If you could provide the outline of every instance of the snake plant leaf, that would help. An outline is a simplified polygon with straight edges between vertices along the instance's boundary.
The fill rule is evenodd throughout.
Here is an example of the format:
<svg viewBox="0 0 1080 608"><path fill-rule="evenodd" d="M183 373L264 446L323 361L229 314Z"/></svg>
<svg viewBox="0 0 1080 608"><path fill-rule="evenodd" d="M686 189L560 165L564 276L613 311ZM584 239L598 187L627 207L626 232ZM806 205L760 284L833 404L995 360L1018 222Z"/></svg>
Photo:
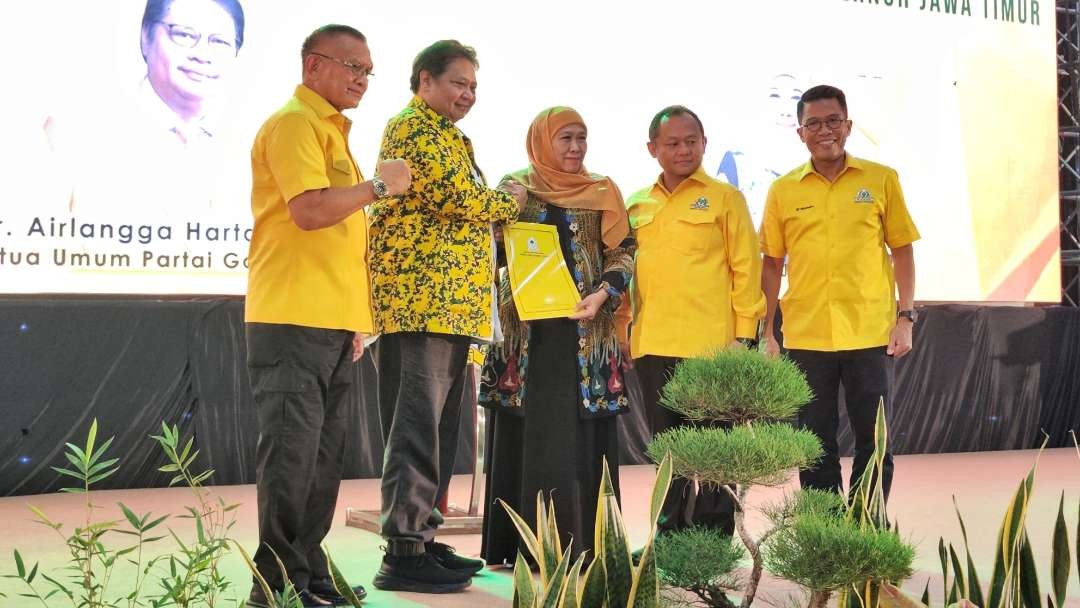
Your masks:
<svg viewBox="0 0 1080 608"><path fill-rule="evenodd" d="M540 608L558 608L561 604L561 600L566 592L567 572L569 567L571 551L567 550L562 556L559 562L553 570L547 585L543 592Z"/></svg>
<svg viewBox="0 0 1080 608"><path fill-rule="evenodd" d="M633 579L630 550L622 517L614 490L606 457L603 461L603 471L598 503L596 529L596 546L599 552L598 557L603 567L606 586L606 599L608 607L628 605Z"/></svg>
<svg viewBox="0 0 1080 608"><path fill-rule="evenodd" d="M660 592L659 575L657 569L656 556L654 544L651 537L643 549L639 565L634 571L629 604L629 608L658 608L660 600Z"/></svg>
<svg viewBox="0 0 1080 608"><path fill-rule="evenodd" d="M943 537L939 537L938 553L943 579L942 577L943 591L943 598L947 598L949 591L949 567L947 547Z"/></svg>
<svg viewBox="0 0 1080 608"><path fill-rule="evenodd" d="M660 514L660 511L665 500L670 487L673 475L673 465L670 451L664 457L658 466L650 501L650 526L655 526Z"/></svg>
<svg viewBox="0 0 1080 608"><path fill-rule="evenodd" d="M561 602L560 608L579 608L579 583L582 569L586 556L583 552L570 568L567 577L567 582Z"/></svg>
<svg viewBox="0 0 1080 608"><path fill-rule="evenodd" d="M603 608L606 596L606 581L604 575L604 569L599 559L594 559L586 571L584 576L584 580L578 600L579 608Z"/></svg>
<svg viewBox="0 0 1080 608"><path fill-rule="evenodd" d="M1071 568L1071 557L1068 534L1064 512L1064 492L1062 492L1059 504L1059 509L1055 525L1052 542L1051 575L1052 589L1055 606L1060 607L1064 605L1067 593L1068 578Z"/></svg>
<svg viewBox="0 0 1080 608"><path fill-rule="evenodd" d="M958 592L958 597L964 599L970 599L968 585L964 575L964 569L961 565L961 563L953 545L950 543L948 547L951 562L954 573L954 578L955 586Z"/></svg>
<svg viewBox="0 0 1080 608"><path fill-rule="evenodd" d="M1019 567L1018 576L1019 587L1023 608L1042 608L1042 594L1038 578L1036 566L1027 532L1023 530L1021 534L1021 541L1019 555Z"/></svg>
<svg viewBox="0 0 1080 608"><path fill-rule="evenodd" d="M240 543L233 541L235 545L255 578L257 583L263 592L265 598L272 598L274 595L268 583L265 579L259 572L253 560Z"/></svg>
<svg viewBox="0 0 1080 608"><path fill-rule="evenodd" d="M543 555L543 561L541 569L541 588L547 588L560 560L562 553L554 511L554 500L550 501L545 505L542 494L538 492L537 501L537 534Z"/></svg>
<svg viewBox="0 0 1080 608"><path fill-rule="evenodd" d="M1020 602L1018 572L1019 566L1016 562L1019 550L1038 461L1038 459L1025 479L1021 481L1005 514L999 531L989 592L988 601L985 608L1003 608L1007 602ZM1006 582L1011 580L1017 584L1007 588L1015 596L1007 600L1005 596L1007 587Z"/></svg>
<svg viewBox="0 0 1080 608"><path fill-rule="evenodd" d="M536 535L520 515L514 511L510 505L501 499L496 500L504 509L510 518L533 561L542 566L542 551Z"/></svg>
<svg viewBox="0 0 1080 608"><path fill-rule="evenodd" d="M961 530L967 566L966 570L968 591L968 599L977 606L986 606L980 581L970 551L966 529L966 525L959 509L955 495L952 496L954 508Z"/></svg>
<svg viewBox="0 0 1080 608"><path fill-rule="evenodd" d="M536 562L539 568L541 590L546 588L550 577L558 563L559 555L555 554L553 546L550 542L549 529L547 519L547 507L542 491L538 491L536 496L535 513L535 538L537 545L540 549L540 560Z"/></svg>
<svg viewBox="0 0 1080 608"><path fill-rule="evenodd" d="M515 563L513 572L514 586L513 584L514 593L512 603L513 608L534 608L536 599L536 591L529 566L522 554L519 550Z"/></svg>
<svg viewBox="0 0 1080 608"><path fill-rule="evenodd" d="M331 577L332 582L339 595L345 598L351 608L361 608L361 601L347 580L331 557L328 549L324 544L323 551Z"/></svg>

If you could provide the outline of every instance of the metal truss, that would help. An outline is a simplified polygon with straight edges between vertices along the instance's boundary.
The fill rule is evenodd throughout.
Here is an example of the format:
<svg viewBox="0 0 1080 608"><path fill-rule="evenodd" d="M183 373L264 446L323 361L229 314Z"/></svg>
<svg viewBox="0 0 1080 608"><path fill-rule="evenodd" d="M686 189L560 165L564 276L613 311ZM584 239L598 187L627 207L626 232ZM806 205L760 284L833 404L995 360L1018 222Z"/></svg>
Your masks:
<svg viewBox="0 0 1080 608"><path fill-rule="evenodd" d="M1080 0L1056 0L1058 83L1059 151L1060 198L1061 212L1062 305L1080 307Z"/></svg>

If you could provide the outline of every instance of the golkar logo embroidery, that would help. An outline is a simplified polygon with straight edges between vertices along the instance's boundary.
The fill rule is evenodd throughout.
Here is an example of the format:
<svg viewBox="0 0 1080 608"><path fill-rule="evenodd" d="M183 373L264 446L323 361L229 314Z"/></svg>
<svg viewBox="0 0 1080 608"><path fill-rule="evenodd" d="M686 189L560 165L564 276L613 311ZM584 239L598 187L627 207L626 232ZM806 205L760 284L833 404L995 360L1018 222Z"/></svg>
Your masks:
<svg viewBox="0 0 1080 608"><path fill-rule="evenodd" d="M698 198L695 202L691 204L690 208L694 210L705 210L709 209L709 200L703 196Z"/></svg>
<svg viewBox="0 0 1080 608"><path fill-rule="evenodd" d="M859 190L854 200L855 203L873 203L874 199L868 189L864 188Z"/></svg>

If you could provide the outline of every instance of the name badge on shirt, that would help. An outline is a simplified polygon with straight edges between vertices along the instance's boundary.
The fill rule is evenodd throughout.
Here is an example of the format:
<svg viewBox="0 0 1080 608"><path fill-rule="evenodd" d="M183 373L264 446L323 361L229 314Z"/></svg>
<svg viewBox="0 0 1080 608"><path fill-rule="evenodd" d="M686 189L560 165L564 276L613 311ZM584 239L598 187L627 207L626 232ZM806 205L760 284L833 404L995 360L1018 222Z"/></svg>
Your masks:
<svg viewBox="0 0 1080 608"><path fill-rule="evenodd" d="M855 203L873 203L874 199L869 190L865 188L858 191L854 200Z"/></svg>
<svg viewBox="0 0 1080 608"><path fill-rule="evenodd" d="M695 210L709 210L709 201L705 196L701 196L695 201L691 204L690 209Z"/></svg>

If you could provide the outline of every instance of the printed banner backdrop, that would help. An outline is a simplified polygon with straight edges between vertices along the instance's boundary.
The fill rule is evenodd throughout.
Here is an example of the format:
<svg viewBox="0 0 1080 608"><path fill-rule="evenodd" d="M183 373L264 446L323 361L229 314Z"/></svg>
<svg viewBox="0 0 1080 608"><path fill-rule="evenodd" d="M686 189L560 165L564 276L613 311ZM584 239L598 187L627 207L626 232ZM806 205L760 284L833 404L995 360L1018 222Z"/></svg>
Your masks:
<svg viewBox="0 0 1080 608"><path fill-rule="evenodd" d="M249 146L261 122L287 99L300 77L299 44L312 29L329 21L353 25L368 35L376 73L354 119L350 144L361 169L371 175L384 122L409 101L409 69L416 52L436 39L456 38L477 48L480 61L478 103L460 125L471 138L490 181L525 164L524 135L532 116L549 105L572 105L589 121L588 169L613 176L626 195L654 180L660 169L646 151L647 125L654 112L669 104L683 103L701 114L708 138L705 168L743 189L757 220L770 181L806 160L806 151L795 133L795 98L810 85L829 82L847 90L854 127L848 151L898 168L909 206L924 238L915 246L919 271L917 298L924 301L1059 301L1054 3L1047 0L727 0L683 3L677 13L652 3L602 2L486 3L365 3L336 0L305 4L241 1L246 19L240 49L233 36L235 19L212 0L178 0L142 35L143 0L86 2L59 0L0 7L0 54L7 86L0 100L0 293L242 294L245 289L245 259L250 235Z"/></svg>

